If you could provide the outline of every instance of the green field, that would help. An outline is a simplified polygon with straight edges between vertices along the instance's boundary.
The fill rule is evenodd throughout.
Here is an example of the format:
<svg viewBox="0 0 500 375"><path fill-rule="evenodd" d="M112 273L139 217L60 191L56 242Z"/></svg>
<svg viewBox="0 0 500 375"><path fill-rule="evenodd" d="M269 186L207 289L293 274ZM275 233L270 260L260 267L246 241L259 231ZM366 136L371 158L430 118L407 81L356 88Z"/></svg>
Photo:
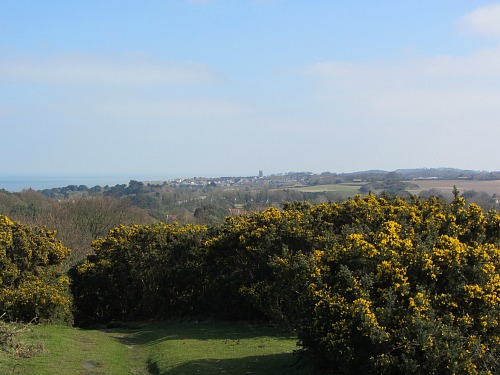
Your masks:
<svg viewBox="0 0 500 375"><path fill-rule="evenodd" d="M428 190L435 190L446 196L452 196L453 188L456 186L461 193L472 190L479 192L485 192L491 195L494 194L500 196L500 180L489 180L485 181L467 180L412 180L403 182L416 186L407 190L410 194L419 195L420 192ZM357 194L362 194L359 189L367 182L359 183L347 183L331 184L297 187L293 189L303 192L315 193L328 192L333 192L346 197L352 197Z"/></svg>
<svg viewBox="0 0 500 375"><path fill-rule="evenodd" d="M299 187L293 189L303 192L317 193L326 192L335 192L341 194L352 195L359 194L359 188L365 184L363 183L340 183L338 184L334 184L318 185Z"/></svg>
<svg viewBox="0 0 500 375"><path fill-rule="evenodd" d="M30 358L16 357L15 348L0 351L0 374L35 374L39 375L80 374L84 375L113 374L208 374L299 374L296 369L296 359L292 352L297 349L295 336L270 326L244 323L168 321L156 323L142 323L124 324L114 328L86 330L64 326L43 325L34 327L17 338L18 348L33 346L39 351ZM304 374L311 373L303 368Z"/></svg>

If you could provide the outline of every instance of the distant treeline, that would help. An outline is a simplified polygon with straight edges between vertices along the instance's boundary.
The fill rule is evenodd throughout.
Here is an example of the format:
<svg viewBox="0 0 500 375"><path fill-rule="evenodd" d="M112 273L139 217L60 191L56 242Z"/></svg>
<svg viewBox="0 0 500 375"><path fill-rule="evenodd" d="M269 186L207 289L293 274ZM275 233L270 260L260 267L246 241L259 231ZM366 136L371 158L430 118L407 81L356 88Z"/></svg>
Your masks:
<svg viewBox="0 0 500 375"><path fill-rule="evenodd" d="M303 192L289 188L270 188L267 184L251 185L241 185L229 187L222 187L209 184L202 186L172 186L167 183L153 184L137 181L130 181L129 184L118 185L111 187L101 187L97 186L89 189L85 186L71 186L41 191L43 194L54 199L76 199L90 197L102 197L127 198L132 204L145 210L154 218L161 221L186 223L209 224L220 222L235 209L239 212L261 211L270 206L279 207L283 202L296 201L309 201L313 203L327 202L331 200L335 201L348 198L332 192L313 193Z"/></svg>
<svg viewBox="0 0 500 375"><path fill-rule="evenodd" d="M221 221L226 216L233 213L260 211L268 207L280 207L282 203L294 201L307 201L314 204L341 201L351 197L339 191L306 192L295 189L296 187L346 183L356 181L365 183L360 189L361 194L386 192L390 194L405 195L407 190L415 186L410 182L402 182L418 178L460 179L491 180L500 179L500 172L489 172L446 168L436 169L402 169L391 172L379 171L369 171L341 174L326 172L315 174L308 172L291 172L284 174L246 178L192 178L193 185L176 181L166 181L159 183L150 183L132 180L127 184L88 187L84 185L74 185L43 190L41 193L51 198L62 200L72 200L90 197L103 197L126 198L134 205L147 211L157 221L202 224L213 224ZM477 204L487 204L486 197L468 196ZM429 196L437 192L429 192ZM228 180L235 183L228 184Z"/></svg>

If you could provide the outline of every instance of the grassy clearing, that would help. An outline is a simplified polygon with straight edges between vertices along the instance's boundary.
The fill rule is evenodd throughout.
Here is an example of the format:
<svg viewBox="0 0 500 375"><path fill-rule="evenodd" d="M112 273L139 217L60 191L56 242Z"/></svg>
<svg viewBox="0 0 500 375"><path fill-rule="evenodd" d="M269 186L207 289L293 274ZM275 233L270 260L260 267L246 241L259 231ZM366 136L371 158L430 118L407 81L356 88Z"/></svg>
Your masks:
<svg viewBox="0 0 500 375"><path fill-rule="evenodd" d="M154 345L150 351L150 369L152 374L192 374L196 373L209 374L263 374L294 373L295 359L292 354L296 348L296 337L269 326L255 325L244 323L191 323L186 322L170 326L170 331L168 335L159 336L152 332Z"/></svg>
<svg viewBox="0 0 500 375"><path fill-rule="evenodd" d="M90 331L64 326L43 325L33 327L30 331L17 339L18 345L29 345L36 342L42 343L43 347L42 353L28 358L19 358L10 353L0 352L0 373L5 374L12 373L14 368L19 371L14 373L35 374L124 374L129 373L129 355L125 346L111 337L107 333L95 330Z"/></svg>
<svg viewBox="0 0 500 375"><path fill-rule="evenodd" d="M14 368L20 371L14 373L60 375L65 374L100 375L105 374L155 374L159 375L188 374L275 374L279 373L300 374L295 368L296 360L292 353L296 348L296 337L273 327L243 323L169 321L157 323L137 323L99 330L85 330L62 326L36 326L18 339L25 343L32 342L43 342L43 352L30 358L18 358L11 352L0 351L0 373L12 373ZM304 374L311 373L306 369L302 369Z"/></svg>

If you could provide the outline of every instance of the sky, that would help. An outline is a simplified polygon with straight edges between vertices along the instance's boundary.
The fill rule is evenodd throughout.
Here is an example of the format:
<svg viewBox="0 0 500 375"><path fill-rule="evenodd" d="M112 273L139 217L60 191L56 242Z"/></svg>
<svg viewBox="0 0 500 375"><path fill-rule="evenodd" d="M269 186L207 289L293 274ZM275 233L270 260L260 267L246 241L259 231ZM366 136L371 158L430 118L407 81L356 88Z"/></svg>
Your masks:
<svg viewBox="0 0 500 375"><path fill-rule="evenodd" d="M341 173L377 169L390 171L402 168L454 168L500 171L500 2L473 0L346 0L104 0L66 1L0 0L0 145L3 156L0 175L45 175L242 176L297 171Z"/></svg>

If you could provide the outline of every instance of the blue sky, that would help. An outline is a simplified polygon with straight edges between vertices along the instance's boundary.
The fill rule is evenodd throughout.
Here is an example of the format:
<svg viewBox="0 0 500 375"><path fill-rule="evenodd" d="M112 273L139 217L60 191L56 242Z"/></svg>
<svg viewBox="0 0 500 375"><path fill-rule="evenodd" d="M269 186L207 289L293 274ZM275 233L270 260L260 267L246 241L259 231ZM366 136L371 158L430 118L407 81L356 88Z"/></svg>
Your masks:
<svg viewBox="0 0 500 375"><path fill-rule="evenodd" d="M179 0L31 1L0 1L0 142L4 161L0 166L0 174L46 175L93 174L172 176L255 175L262 168L265 174L293 171L330 172L427 167L451 167L484 170L500 170L498 148L500 133L500 2L463 0L376 1L294 0Z"/></svg>

